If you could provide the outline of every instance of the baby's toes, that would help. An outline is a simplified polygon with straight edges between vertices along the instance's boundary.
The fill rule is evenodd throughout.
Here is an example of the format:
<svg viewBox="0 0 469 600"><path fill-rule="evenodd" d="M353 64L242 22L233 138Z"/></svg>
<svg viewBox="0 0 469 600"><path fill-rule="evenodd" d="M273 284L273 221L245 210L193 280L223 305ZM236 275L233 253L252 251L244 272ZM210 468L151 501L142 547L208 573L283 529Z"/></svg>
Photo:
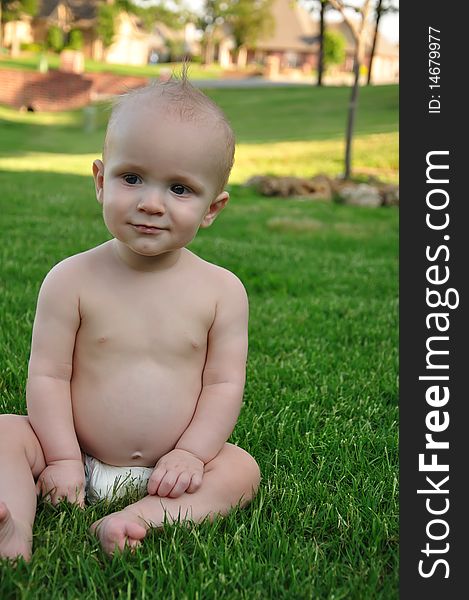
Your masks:
<svg viewBox="0 0 469 600"><path fill-rule="evenodd" d="M104 551L109 554L111 554L117 550L123 550L126 541L125 530L125 523L124 523L117 519L112 517L106 517L91 526L91 531L93 531L98 538Z"/></svg>
<svg viewBox="0 0 469 600"><path fill-rule="evenodd" d="M142 526L117 515L110 515L92 525L92 529L99 539L103 549L106 553L111 554L117 551L123 551L126 546L133 549L140 545L140 541L146 536L146 529Z"/></svg>
<svg viewBox="0 0 469 600"><path fill-rule="evenodd" d="M125 525L125 534L130 546L134 547L139 544L141 540L145 537L146 533L146 529L142 526L134 522L127 522Z"/></svg>

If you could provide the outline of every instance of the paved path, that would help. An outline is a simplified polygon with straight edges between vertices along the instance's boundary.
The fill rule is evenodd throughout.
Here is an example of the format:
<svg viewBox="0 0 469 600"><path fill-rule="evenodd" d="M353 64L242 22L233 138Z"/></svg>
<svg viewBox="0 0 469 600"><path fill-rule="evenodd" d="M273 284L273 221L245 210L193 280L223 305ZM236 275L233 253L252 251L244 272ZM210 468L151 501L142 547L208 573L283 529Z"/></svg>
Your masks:
<svg viewBox="0 0 469 600"><path fill-rule="evenodd" d="M191 83L197 87L204 88L244 88L267 87L304 86L310 87L312 83L297 81L273 81L259 77L249 77L251 78L229 79L205 79L200 80L192 78Z"/></svg>

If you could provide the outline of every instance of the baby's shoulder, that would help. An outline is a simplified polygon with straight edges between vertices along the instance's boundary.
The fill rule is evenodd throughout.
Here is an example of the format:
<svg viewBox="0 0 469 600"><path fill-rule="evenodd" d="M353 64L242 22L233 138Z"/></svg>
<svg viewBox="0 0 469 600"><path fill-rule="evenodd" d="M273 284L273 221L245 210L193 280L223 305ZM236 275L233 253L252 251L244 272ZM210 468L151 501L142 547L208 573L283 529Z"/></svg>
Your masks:
<svg viewBox="0 0 469 600"><path fill-rule="evenodd" d="M52 267L46 276L43 282L43 286L48 285L58 285L67 286L69 289L77 287L80 282L83 282L85 274L88 272L95 259L94 258L100 247L97 247L68 257L60 261Z"/></svg>
<svg viewBox="0 0 469 600"><path fill-rule="evenodd" d="M232 272L225 268L207 261L190 252L189 259L192 263L193 272L196 272L198 278L201 283L211 289L217 297L227 296L248 297L243 282Z"/></svg>

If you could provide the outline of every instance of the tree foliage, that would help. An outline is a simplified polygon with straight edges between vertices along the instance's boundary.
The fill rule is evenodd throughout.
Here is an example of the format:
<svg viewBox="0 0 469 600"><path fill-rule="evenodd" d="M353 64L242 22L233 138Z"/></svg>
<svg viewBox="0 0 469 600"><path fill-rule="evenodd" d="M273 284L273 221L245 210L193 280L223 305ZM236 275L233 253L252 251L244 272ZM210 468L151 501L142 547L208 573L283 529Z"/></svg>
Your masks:
<svg viewBox="0 0 469 600"><path fill-rule="evenodd" d="M64 33L61 28L56 25L53 25L48 28L46 39L46 46L55 52L59 53L63 49L64 45Z"/></svg>
<svg viewBox="0 0 469 600"><path fill-rule="evenodd" d="M126 12L134 14L139 17L146 30L151 30L156 22L163 23L173 29L181 29L190 19L191 13L183 8L181 0L174 0L169 8L168 3L160 1L157 5L153 0L140 0L138 5L134 4L129 0L117 0L117 4Z"/></svg>
<svg viewBox="0 0 469 600"><path fill-rule="evenodd" d="M221 25L227 23L230 27L237 48L248 44L255 46L258 40L274 26L274 22L271 10L272 6L273 0L206 0L204 7L204 16L202 26L205 31L209 33L214 29L216 25Z"/></svg>
<svg viewBox="0 0 469 600"><path fill-rule="evenodd" d="M346 54L346 40L341 33L327 30L324 33L324 58L323 58L325 67L327 68L333 65L340 64L344 62Z"/></svg>
<svg viewBox="0 0 469 600"><path fill-rule="evenodd" d="M68 40L67 48L74 50L81 50L84 44L83 35L82 31L78 29L71 29L69 36L69 42Z"/></svg>
<svg viewBox="0 0 469 600"><path fill-rule="evenodd" d="M38 0L1 0L1 5L2 21L5 22L20 20L23 15L28 15L33 16L37 14L38 10Z"/></svg>
<svg viewBox="0 0 469 600"><path fill-rule="evenodd" d="M174 29L180 29L188 21L190 13L180 8L181 0L172 0L173 7L169 8L165 2L160 2L155 5L153 0L140 0L139 5L135 4L130 0L117 0L112 4L103 3L98 7L97 33L105 48L109 47L114 40L116 19L121 12L126 12L137 16L144 28L149 32L154 26L155 22L161 22Z"/></svg>
<svg viewBox="0 0 469 600"><path fill-rule="evenodd" d="M109 47L113 42L115 34L115 20L121 9L117 4L102 4L98 7L97 22L97 27L96 27L98 36L105 48Z"/></svg>

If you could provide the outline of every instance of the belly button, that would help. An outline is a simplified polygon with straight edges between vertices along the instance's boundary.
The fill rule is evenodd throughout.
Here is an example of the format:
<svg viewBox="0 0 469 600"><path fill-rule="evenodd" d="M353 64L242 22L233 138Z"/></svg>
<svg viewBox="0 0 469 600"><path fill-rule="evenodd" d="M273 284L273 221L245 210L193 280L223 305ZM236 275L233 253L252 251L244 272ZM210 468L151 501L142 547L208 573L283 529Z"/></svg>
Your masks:
<svg viewBox="0 0 469 600"><path fill-rule="evenodd" d="M132 455L132 459L136 460L137 459L141 458L142 457L142 453L140 452L134 452Z"/></svg>

